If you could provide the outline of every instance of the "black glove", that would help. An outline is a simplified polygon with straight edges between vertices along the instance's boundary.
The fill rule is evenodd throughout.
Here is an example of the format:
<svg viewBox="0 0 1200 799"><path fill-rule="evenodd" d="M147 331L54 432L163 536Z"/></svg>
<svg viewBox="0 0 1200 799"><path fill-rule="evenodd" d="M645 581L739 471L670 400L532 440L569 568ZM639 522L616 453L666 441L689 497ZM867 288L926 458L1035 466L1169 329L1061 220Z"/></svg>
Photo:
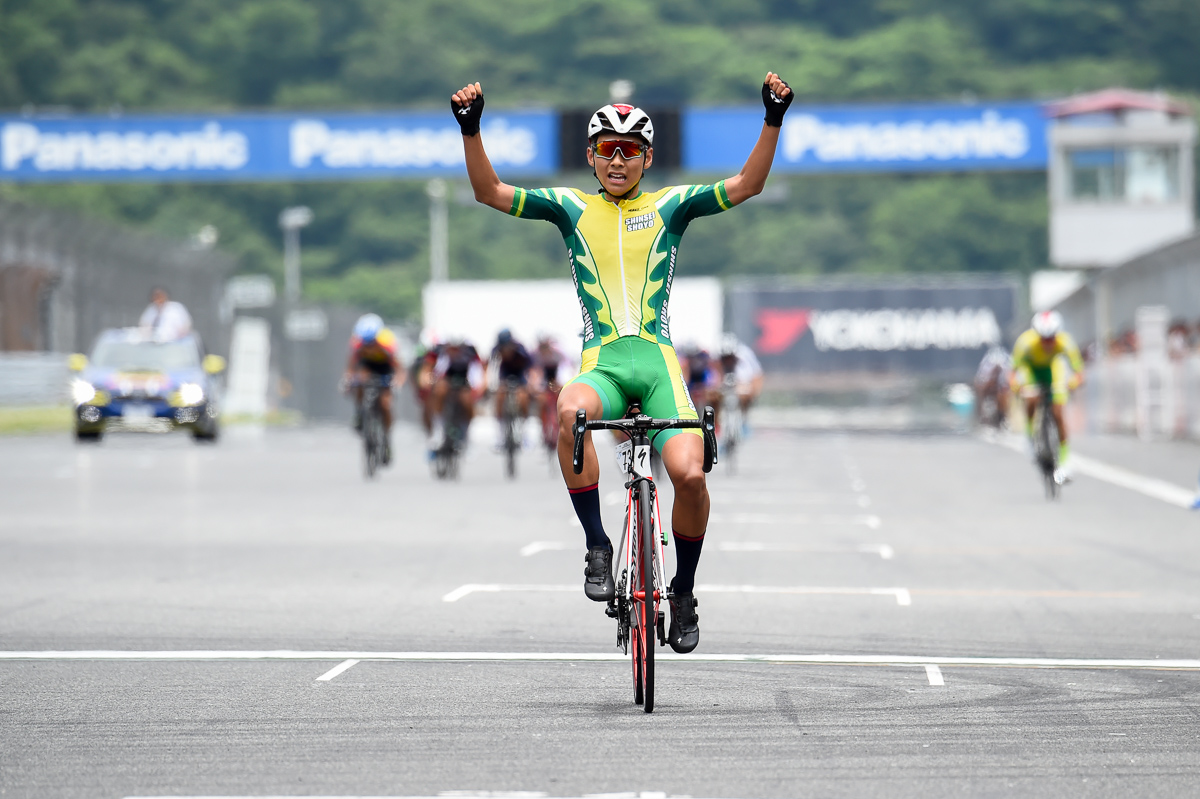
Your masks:
<svg viewBox="0 0 1200 799"><path fill-rule="evenodd" d="M771 90L768 84L764 83L762 87L762 96L766 112L764 121L768 126L781 127L784 115L795 96L794 91L789 91L786 97L780 98ZM790 88L785 81L784 86Z"/></svg>
<svg viewBox="0 0 1200 799"><path fill-rule="evenodd" d="M481 92L470 104L464 107L459 105L452 98L451 103L452 110L464 136L474 136L478 134L480 126L480 120L484 104L484 98Z"/></svg>

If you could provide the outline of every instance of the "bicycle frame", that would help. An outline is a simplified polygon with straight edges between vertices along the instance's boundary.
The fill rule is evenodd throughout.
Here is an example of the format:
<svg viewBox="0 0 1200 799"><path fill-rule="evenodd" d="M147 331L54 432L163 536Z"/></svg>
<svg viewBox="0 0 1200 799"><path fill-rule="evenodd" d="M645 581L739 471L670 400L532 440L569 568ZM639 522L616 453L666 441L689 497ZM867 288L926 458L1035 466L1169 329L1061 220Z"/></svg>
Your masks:
<svg viewBox="0 0 1200 799"><path fill-rule="evenodd" d="M641 491L647 491L653 539L655 543L653 586L658 586L653 592L656 613L660 601L665 598L666 581L663 551L668 542L660 522L661 516L658 500L658 494L651 466L651 454L652 444L649 435L644 431L636 430L629 435L628 442L631 446L625 468L628 479L626 485L627 491L626 522L613 563L623 563L626 575L632 575L636 548L640 554L639 535L640 514L639 503ZM625 580L622 597L627 603L635 600L644 601L644 593L634 591L632 580Z"/></svg>

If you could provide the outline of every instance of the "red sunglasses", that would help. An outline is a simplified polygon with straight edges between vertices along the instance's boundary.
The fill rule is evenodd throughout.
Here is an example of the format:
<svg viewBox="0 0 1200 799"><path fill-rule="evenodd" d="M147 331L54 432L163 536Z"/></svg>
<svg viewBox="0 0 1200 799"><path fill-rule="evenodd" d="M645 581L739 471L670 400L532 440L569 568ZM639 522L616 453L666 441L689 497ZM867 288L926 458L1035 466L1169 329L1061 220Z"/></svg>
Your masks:
<svg viewBox="0 0 1200 799"><path fill-rule="evenodd" d="M644 143L638 141L614 139L599 141L593 145L593 151L599 157L609 161L619 151L624 160L634 159L644 154L648 148Z"/></svg>

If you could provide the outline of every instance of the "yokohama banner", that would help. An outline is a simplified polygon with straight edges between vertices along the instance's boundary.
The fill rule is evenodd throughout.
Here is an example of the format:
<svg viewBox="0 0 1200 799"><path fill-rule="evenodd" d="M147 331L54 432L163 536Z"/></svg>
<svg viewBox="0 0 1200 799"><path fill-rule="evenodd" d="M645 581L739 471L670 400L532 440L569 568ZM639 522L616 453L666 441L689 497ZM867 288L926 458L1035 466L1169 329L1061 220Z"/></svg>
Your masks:
<svg viewBox="0 0 1200 799"><path fill-rule="evenodd" d="M924 282L900 281L795 284L783 287L749 283L731 287L728 296L731 325L739 338L751 344L768 372L898 372L969 378L989 345L1009 346L1021 320L1017 320L1019 281L1008 277L965 277L952 275Z"/></svg>

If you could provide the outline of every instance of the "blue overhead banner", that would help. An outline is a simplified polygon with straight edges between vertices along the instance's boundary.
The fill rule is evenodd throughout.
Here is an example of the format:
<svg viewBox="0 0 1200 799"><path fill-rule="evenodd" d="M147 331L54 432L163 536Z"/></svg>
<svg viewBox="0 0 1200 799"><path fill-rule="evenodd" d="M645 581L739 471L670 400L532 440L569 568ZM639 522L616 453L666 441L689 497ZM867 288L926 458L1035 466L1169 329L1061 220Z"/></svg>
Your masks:
<svg viewBox="0 0 1200 799"><path fill-rule="evenodd" d="M0 181L22 182L229 181L352 179L391 177L457 176L465 175L462 139L456 121L447 113L337 114L238 114L191 116L88 116L48 119L0 116ZM492 163L502 175L547 175L558 170L558 114L551 111L489 113L482 127Z"/></svg>
<svg viewBox="0 0 1200 799"><path fill-rule="evenodd" d="M1015 102L988 104L929 104L862 106L793 106L785 118L773 169L784 172L909 172L998 170L1044 170L1047 165L1046 118L1040 103ZM683 165L688 171L730 173L740 169L753 147L762 125L762 108L687 109L682 117Z"/></svg>

